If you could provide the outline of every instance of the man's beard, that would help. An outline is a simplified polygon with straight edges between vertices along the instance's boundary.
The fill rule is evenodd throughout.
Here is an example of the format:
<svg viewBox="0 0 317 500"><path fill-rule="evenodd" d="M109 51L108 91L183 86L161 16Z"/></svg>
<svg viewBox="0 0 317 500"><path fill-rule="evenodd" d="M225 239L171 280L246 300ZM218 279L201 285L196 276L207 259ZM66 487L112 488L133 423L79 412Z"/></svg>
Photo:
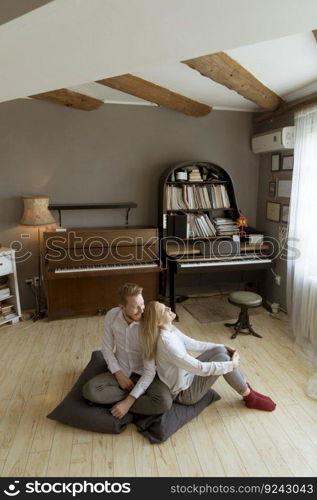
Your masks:
<svg viewBox="0 0 317 500"><path fill-rule="evenodd" d="M135 317L132 317L124 311L123 313L126 319L127 320L131 322L140 321L142 318L142 312L139 316L138 314L138 319L135 319Z"/></svg>

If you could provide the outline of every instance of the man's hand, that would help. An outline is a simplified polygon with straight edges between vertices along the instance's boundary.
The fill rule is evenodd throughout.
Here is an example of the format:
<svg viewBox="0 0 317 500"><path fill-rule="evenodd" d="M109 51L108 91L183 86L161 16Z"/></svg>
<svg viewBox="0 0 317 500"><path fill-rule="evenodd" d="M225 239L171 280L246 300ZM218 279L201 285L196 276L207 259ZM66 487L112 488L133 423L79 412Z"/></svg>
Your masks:
<svg viewBox="0 0 317 500"><path fill-rule="evenodd" d="M224 347L225 347L231 357L233 356L233 355L236 351L237 350L229 346L225 345Z"/></svg>
<svg viewBox="0 0 317 500"><path fill-rule="evenodd" d="M111 414L115 417L119 419L123 418L125 414L129 411L130 407L132 406L136 399L132 396L128 396L123 400L115 404L110 410Z"/></svg>
<svg viewBox="0 0 317 500"><path fill-rule="evenodd" d="M130 391L133 389L134 385L133 381L129 378L120 370L114 373L120 387L124 390Z"/></svg>

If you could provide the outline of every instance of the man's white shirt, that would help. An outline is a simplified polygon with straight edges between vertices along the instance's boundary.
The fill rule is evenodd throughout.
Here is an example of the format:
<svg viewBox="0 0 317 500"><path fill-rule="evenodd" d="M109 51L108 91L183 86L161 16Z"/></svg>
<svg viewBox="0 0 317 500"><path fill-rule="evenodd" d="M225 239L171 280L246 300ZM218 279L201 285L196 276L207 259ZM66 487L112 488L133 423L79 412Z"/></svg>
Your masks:
<svg viewBox="0 0 317 500"><path fill-rule="evenodd" d="M140 322L133 322L128 324L120 308L117 307L110 310L105 317L105 331L102 348L102 352L111 373L114 373L120 370L129 378L133 372L142 375L130 393L133 397L138 398L145 392L154 379L156 371L154 360L148 361L143 359L143 353L141 341Z"/></svg>

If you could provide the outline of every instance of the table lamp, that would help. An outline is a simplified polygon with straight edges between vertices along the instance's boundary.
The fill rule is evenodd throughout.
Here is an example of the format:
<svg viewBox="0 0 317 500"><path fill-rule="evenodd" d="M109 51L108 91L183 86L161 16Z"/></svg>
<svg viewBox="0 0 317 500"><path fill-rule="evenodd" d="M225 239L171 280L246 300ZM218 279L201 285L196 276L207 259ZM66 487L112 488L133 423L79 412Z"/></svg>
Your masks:
<svg viewBox="0 0 317 500"><path fill-rule="evenodd" d="M20 222L21 225L36 227L38 228L38 274L39 278L38 287L35 287L36 309L35 313L33 316L33 322L46 315L45 313L41 308L42 269L41 260L41 235L40 231L41 227L47 226L56 225L56 222L48 208L49 198L46 196L39 195L41 196L23 196L24 210L22 218Z"/></svg>

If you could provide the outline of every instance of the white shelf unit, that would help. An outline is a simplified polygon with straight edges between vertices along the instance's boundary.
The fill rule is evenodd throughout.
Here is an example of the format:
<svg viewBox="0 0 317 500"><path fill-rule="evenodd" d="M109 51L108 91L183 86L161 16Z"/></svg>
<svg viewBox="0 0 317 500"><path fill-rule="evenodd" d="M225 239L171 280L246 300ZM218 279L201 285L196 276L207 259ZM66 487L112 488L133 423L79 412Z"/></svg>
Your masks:
<svg viewBox="0 0 317 500"><path fill-rule="evenodd" d="M11 303L14 307L13 313L12 311L5 320L0 310L0 325L7 323L13 324L19 322L21 315L21 310L17 276L15 256L15 250L8 248L0 247L0 277L7 276L9 281L5 284L10 290L10 295L2 298L0 297L0 308L3 302Z"/></svg>

